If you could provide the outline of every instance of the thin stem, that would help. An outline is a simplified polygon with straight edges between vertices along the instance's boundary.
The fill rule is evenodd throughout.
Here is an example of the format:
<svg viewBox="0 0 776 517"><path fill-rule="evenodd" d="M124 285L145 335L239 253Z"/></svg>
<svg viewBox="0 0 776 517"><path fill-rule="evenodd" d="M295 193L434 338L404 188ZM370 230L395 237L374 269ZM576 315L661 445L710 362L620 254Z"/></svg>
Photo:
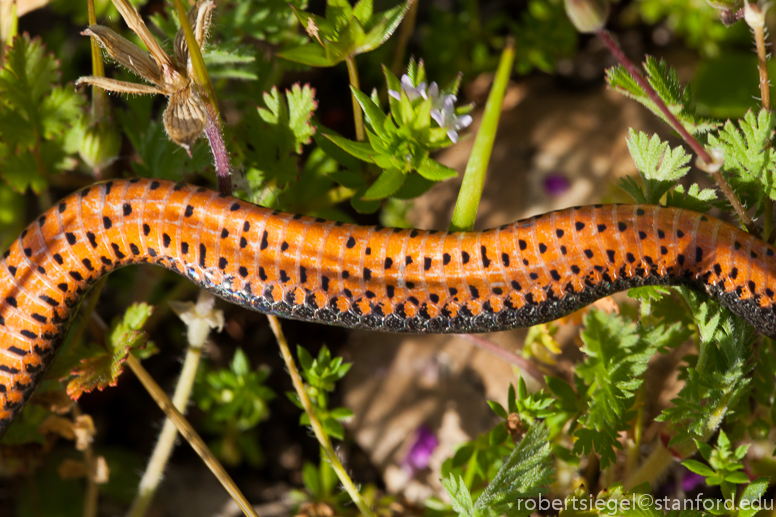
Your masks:
<svg viewBox="0 0 776 517"><path fill-rule="evenodd" d="M418 6L421 0L412 0L409 10L407 14L402 22L395 51L393 63L391 69L395 76L400 76L402 70L404 65L404 58L409 40L414 30L417 16Z"/></svg>
<svg viewBox="0 0 776 517"><path fill-rule="evenodd" d="M458 337L468 341L476 347L486 351L503 360L518 367L524 373L528 374L539 384L546 387L546 383L544 379L544 375L533 362L510 351L505 349L490 341L476 335L466 334L459 334Z"/></svg>
<svg viewBox="0 0 776 517"><path fill-rule="evenodd" d="M662 474L675 460L673 455L670 450L665 447L659 438L656 442L656 446L647 458L632 475L627 478L623 483L623 487L628 490L644 482L652 482Z"/></svg>
<svg viewBox="0 0 776 517"><path fill-rule="evenodd" d="M278 319L274 316L268 315L269 322L276 339L296 392L309 419L312 428L327 459L335 471L343 486L363 516L374 517L373 513L347 473L334 450L330 440L320 423L315 412L315 409L309 398L303 382L290 351Z"/></svg>
<svg viewBox="0 0 776 517"><path fill-rule="evenodd" d="M770 102L770 86L769 75L767 65L767 51L766 47L764 26L755 26L753 28L758 60L759 82L762 108L770 111L771 107Z"/></svg>
<svg viewBox="0 0 776 517"><path fill-rule="evenodd" d="M664 116L672 127L695 152L703 164L710 167L717 162L710 154L687 130L679 121L633 63L627 57L619 46L607 31L601 29L597 34L621 65L626 69ZM740 220L750 233L759 238L759 232L730 186L720 172L718 168L709 170L707 167L706 171L710 173L736 212Z"/></svg>
<svg viewBox="0 0 776 517"><path fill-rule="evenodd" d="M231 167L227 150L224 142L217 112L215 112L210 105L206 105L207 121L205 132L208 139L214 159L219 192L230 196L232 192L231 175Z"/></svg>
<svg viewBox="0 0 776 517"><path fill-rule="evenodd" d="M127 363L146 389L168 418L173 421L178 431L192 447L206 465L215 475L246 516L259 517L252 507L220 463L191 425L176 408L164 392L144 368L138 359L130 353L127 358Z"/></svg>
<svg viewBox="0 0 776 517"><path fill-rule="evenodd" d="M352 102L353 106L355 127L357 140L361 142L365 140L365 133L363 115L361 108L354 94L352 94ZM360 90L359 78L354 56L349 56L346 60L350 84L355 89Z"/></svg>
<svg viewBox="0 0 776 517"><path fill-rule="evenodd" d="M95 463L93 450L90 442L87 442L83 450L84 460L86 467L86 481L87 485L84 497L83 517L97 517L98 505L99 487L95 479L95 471L96 463ZM73 417L77 419L82 414L77 403L73 407Z"/></svg>
<svg viewBox="0 0 776 517"><path fill-rule="evenodd" d="M177 431L175 424L171 419L167 417L155 447L139 485L138 493L128 513L128 517L140 517L144 515L155 494L176 441ZM202 349L202 344L189 343L181 374L176 385L172 402L176 409L182 413L185 412L191 393L200 361Z"/></svg>
<svg viewBox="0 0 776 517"><path fill-rule="evenodd" d="M492 88L485 107L482 119L464 175L463 180L450 226L450 231L471 231L473 228L484 185L488 164L491 156L500 117L502 104L511 72L515 56L514 40L510 38L507 43L502 53Z"/></svg>
<svg viewBox="0 0 776 517"><path fill-rule="evenodd" d="M754 37L758 59L759 84L762 108L769 111L771 110L770 97L770 84L768 68L764 24L754 23L750 25L753 30ZM773 230L773 200L768 196L764 196L763 236L767 242ZM771 140L766 140L766 150L771 148ZM750 5L746 5L749 10L756 8L759 14L759 8ZM755 15L755 19L759 20L761 17ZM746 21L753 21L750 16Z"/></svg>
<svg viewBox="0 0 776 517"><path fill-rule="evenodd" d="M221 119L215 92L204 62L200 48L189 22L186 10L181 0L173 0L177 12L180 25L185 35L194 74L193 78L196 82L205 104L207 115L205 133L210 143L211 151L214 157L218 185L220 193L230 195L232 191L230 174L231 168L221 130Z"/></svg>
<svg viewBox="0 0 776 517"><path fill-rule="evenodd" d="M194 73L194 77L201 90L206 105L210 105L217 115L219 112L215 92L207 71L201 51L188 19L186 8L181 0L173 0L177 13L179 22L185 36ZM220 123L220 115L218 120Z"/></svg>
<svg viewBox="0 0 776 517"><path fill-rule="evenodd" d="M80 319L68 336L68 341L77 345L80 341L85 331L87 325L91 318L95 308L108 277L106 276L100 279L94 286L91 291L83 309L80 311Z"/></svg>
<svg viewBox="0 0 776 517"><path fill-rule="evenodd" d="M92 88L92 102L91 107L92 111L92 115L95 120L100 120L104 118L108 115L109 106L107 98L107 92L100 88ZM100 77L105 77L104 65L100 47L95 37L90 37L93 76ZM96 17L94 5L94 0L87 0L88 19L89 25L97 25Z"/></svg>

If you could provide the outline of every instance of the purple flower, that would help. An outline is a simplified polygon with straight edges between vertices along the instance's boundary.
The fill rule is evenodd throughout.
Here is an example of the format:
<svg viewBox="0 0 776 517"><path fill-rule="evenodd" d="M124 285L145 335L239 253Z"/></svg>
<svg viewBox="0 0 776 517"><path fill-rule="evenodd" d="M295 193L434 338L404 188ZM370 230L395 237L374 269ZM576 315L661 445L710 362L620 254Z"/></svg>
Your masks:
<svg viewBox="0 0 776 517"><path fill-rule="evenodd" d="M682 488L684 492L691 492L697 488L705 485L705 478L701 475L692 472L686 469L683 476L682 483Z"/></svg>
<svg viewBox="0 0 776 517"><path fill-rule="evenodd" d="M570 183L564 176L559 173L551 173L544 178L543 183L544 188L548 195L555 197L559 196L566 192L570 187Z"/></svg>
<svg viewBox="0 0 776 517"><path fill-rule="evenodd" d="M403 462L403 467L413 474L417 471L427 468L429 463L430 458L439 443L437 438L429 427L422 425L415 432L414 440Z"/></svg>

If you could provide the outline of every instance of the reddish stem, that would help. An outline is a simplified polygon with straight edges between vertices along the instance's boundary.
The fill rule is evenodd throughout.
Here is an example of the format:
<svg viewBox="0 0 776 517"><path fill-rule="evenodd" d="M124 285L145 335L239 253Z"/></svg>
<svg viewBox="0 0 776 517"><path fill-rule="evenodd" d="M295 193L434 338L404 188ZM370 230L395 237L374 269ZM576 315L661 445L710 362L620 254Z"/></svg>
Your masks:
<svg viewBox="0 0 776 517"><path fill-rule="evenodd" d="M608 32L602 29L597 32L598 36L620 63L629 73L666 118L670 124L693 150L704 165L710 166L716 162L708 152L687 130L680 122L641 73L639 69L630 61L619 46ZM704 168L705 171L710 173L715 180L735 211L748 232L760 238L760 233L728 183L718 169L713 171Z"/></svg>
<svg viewBox="0 0 776 517"><path fill-rule="evenodd" d="M523 372L529 375L537 381L541 386L546 387L544 376L537 366L533 362L505 349L490 341L475 335L467 334L459 334L458 337L468 341L478 348L482 349L511 364L518 366Z"/></svg>
<svg viewBox="0 0 776 517"><path fill-rule="evenodd" d="M630 74L667 119L670 124L682 137L693 150L705 163L709 164L713 163L713 159L703 147L686 129L669 109L666 104L643 76L640 71L627 57L608 32L604 30L600 30L597 35L605 44L610 51L620 63Z"/></svg>
<svg viewBox="0 0 776 517"><path fill-rule="evenodd" d="M209 141L211 150L213 154L219 192L230 196L232 192L232 186L230 174L231 168L228 152L225 146L219 124L217 122L218 118L216 114L211 113L212 108L206 104L207 118L205 133Z"/></svg>

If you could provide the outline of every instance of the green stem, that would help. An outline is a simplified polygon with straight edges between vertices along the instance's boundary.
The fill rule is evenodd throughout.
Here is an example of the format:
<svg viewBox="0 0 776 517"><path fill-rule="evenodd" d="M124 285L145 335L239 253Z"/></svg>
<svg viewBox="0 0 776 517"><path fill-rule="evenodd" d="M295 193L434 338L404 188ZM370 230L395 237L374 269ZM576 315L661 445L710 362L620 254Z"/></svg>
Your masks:
<svg viewBox="0 0 776 517"><path fill-rule="evenodd" d="M450 231L469 231L473 229L478 207L482 194L488 164L491 156L499 121L503 101L515 56L514 40L510 39L503 50L493 86L484 110L482 119L464 175L462 184L450 226Z"/></svg>
<svg viewBox="0 0 776 517"><path fill-rule="evenodd" d="M109 105L106 91L100 88L92 88L92 102L91 107L93 120L103 120L109 113ZM102 58L101 49L95 37L90 37L91 46L92 70L92 75L99 77L105 77L104 64ZM88 20L90 26L97 24L94 6L94 0L87 0Z"/></svg>
<svg viewBox="0 0 776 517"><path fill-rule="evenodd" d="M420 0L413 0L405 18L402 23L394 56L394 60L390 70L397 76L400 76L404 65L404 57L408 43L414 29L417 15L418 7Z"/></svg>
<svg viewBox="0 0 776 517"><path fill-rule="evenodd" d="M354 114L355 128L357 140L362 143L365 139L365 133L363 115L361 108L354 94L352 94L352 101ZM355 89L360 90L359 78L354 56L349 56L346 60L350 84Z"/></svg>
<svg viewBox="0 0 776 517"><path fill-rule="evenodd" d="M476 473L476 467L477 451L475 450L467 463L464 478L464 482L467 487L471 490L474 482L474 477Z"/></svg>
<svg viewBox="0 0 776 517"><path fill-rule="evenodd" d="M275 336L294 388L309 419L310 424L326 458L336 473L345 490L357 506L362 515L369 517L374 517L374 514L356 487L336 454L329 438L318 419L313 405L309 398L303 382L290 351L278 319L274 316L269 315L268 317L271 328Z"/></svg>

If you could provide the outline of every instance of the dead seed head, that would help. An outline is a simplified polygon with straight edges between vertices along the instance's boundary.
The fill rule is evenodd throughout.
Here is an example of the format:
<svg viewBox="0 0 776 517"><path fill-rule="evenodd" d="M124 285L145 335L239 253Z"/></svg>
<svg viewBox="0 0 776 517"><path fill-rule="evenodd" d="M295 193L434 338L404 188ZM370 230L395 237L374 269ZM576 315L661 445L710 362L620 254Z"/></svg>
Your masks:
<svg viewBox="0 0 776 517"><path fill-rule="evenodd" d="M110 92L133 94L162 94L168 97L168 105L162 118L169 138L190 153L191 146L202 133L207 121L206 109L191 78L193 71L187 43L183 29L179 30L174 40L175 60L166 54L150 32L135 7L126 0L112 0L128 27L135 32L148 49L144 50L110 29L99 25L92 25L81 34L93 37L103 47L113 60L151 84L135 83L94 76L81 77L76 82L76 86L86 84L98 87ZM189 10L188 19L200 49L204 49L215 5L214 0L200 0Z"/></svg>

